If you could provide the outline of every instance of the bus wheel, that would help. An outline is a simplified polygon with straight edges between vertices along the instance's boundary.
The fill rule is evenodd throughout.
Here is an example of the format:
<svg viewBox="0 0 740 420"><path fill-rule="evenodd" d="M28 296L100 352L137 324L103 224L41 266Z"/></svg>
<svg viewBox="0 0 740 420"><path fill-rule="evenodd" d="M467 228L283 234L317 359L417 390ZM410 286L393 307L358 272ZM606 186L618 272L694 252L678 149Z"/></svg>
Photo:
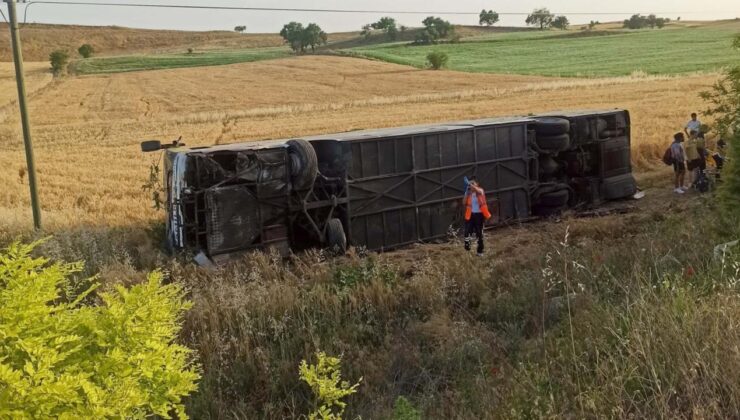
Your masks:
<svg viewBox="0 0 740 420"><path fill-rule="evenodd" d="M294 191L304 191L312 188L318 172L318 160L315 151L310 143L301 139L294 139L287 142L290 164L291 183Z"/></svg>

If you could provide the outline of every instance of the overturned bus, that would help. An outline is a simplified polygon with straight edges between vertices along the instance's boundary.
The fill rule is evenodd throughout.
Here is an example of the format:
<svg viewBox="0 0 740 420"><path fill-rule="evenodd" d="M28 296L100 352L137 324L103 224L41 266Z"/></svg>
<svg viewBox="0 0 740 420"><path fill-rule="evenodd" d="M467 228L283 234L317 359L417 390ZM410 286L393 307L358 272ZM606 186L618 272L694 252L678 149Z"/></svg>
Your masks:
<svg viewBox="0 0 740 420"><path fill-rule="evenodd" d="M490 119L341 133L290 139L192 148L172 147L165 151L164 176L167 216L167 242L173 251L188 250L218 260L240 252L255 249L275 248L284 253L312 247L325 247L342 252L349 245L375 250L387 250L413 243L444 238L462 225L461 199L465 191L464 177L474 175L486 190L492 215L491 226L560 213L564 210L594 207L604 202L632 196L637 191L630 164L630 117L626 110L562 112L545 115ZM142 142L142 150L151 151L162 148L158 141Z"/></svg>

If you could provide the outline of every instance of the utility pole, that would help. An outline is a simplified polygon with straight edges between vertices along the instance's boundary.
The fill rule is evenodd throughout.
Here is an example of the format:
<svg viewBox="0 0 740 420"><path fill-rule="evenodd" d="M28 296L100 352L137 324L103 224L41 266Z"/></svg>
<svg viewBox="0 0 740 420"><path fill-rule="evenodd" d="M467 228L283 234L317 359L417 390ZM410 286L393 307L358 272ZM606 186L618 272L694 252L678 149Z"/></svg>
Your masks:
<svg viewBox="0 0 740 420"><path fill-rule="evenodd" d="M8 6L10 31L17 84L19 104L24 141L32 208L35 229L41 229L41 216L37 188L35 167L30 125L27 107L27 102L24 78L24 72L20 38L16 7L16 0L4 0Z"/></svg>

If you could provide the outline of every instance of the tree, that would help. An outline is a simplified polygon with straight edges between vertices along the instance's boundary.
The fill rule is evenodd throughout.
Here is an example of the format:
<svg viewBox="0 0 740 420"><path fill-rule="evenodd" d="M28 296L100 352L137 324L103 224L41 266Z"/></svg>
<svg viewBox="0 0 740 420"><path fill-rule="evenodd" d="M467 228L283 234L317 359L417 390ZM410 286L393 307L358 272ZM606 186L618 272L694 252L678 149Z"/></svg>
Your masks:
<svg viewBox="0 0 740 420"><path fill-rule="evenodd" d="M435 44L441 39L448 38L454 34L454 27L450 22L436 17L430 16L422 21L424 28L416 37L416 42L422 44Z"/></svg>
<svg viewBox="0 0 740 420"><path fill-rule="evenodd" d="M240 33L244 33L246 31L247 27L242 25L240 26L236 26L234 29L234 31Z"/></svg>
<svg viewBox="0 0 740 420"><path fill-rule="evenodd" d="M51 67L53 74L57 76L61 74L69 63L69 57L68 53L62 50L56 50L50 54L50 61Z"/></svg>
<svg viewBox="0 0 740 420"><path fill-rule="evenodd" d="M567 30L569 26L569 21L567 17L565 16L557 16L552 22L552 26L559 29L563 30Z"/></svg>
<svg viewBox="0 0 740 420"><path fill-rule="evenodd" d="M303 36L304 28L302 24L297 22L290 22L284 26L280 32L281 37L288 43L291 48L294 52L301 52L305 51L305 47L303 44Z"/></svg>
<svg viewBox="0 0 740 420"><path fill-rule="evenodd" d="M370 25L372 29L382 30L387 35L390 40L396 40L398 31L396 20L390 17L383 17L378 21Z"/></svg>
<svg viewBox="0 0 740 420"><path fill-rule="evenodd" d="M492 10L486 11L484 8L479 15L479 25L484 25L491 26L499 21L499 14Z"/></svg>
<svg viewBox="0 0 740 420"><path fill-rule="evenodd" d="M430 67L435 70L438 70L446 66L446 65L449 60L449 58L447 54L443 52L430 52L427 56L427 62Z"/></svg>
<svg viewBox="0 0 740 420"><path fill-rule="evenodd" d="M665 25L671 19L665 18L658 18L655 23L658 29L662 29Z"/></svg>
<svg viewBox="0 0 740 420"><path fill-rule="evenodd" d="M535 9L532 14L528 15L525 21L527 25L534 26L539 26L541 30L551 27L554 17L554 15L546 8L541 8L539 9Z"/></svg>
<svg viewBox="0 0 740 420"><path fill-rule="evenodd" d="M740 64L725 71L724 77L713 85L712 89L701 93L701 97L710 104L709 109L704 113L715 118L715 128L722 138L729 140L728 155L728 166L723 171L723 176L724 181L719 192L722 200L723 206L727 213L737 215L737 210L740 206ZM736 35L733 46L736 50L740 51L740 35Z"/></svg>
<svg viewBox="0 0 740 420"><path fill-rule="evenodd" d="M83 58L87 58L91 57L94 53L94 48L89 44L84 44L78 48L78 52Z"/></svg>
<svg viewBox="0 0 740 420"><path fill-rule="evenodd" d="M198 367L192 363L192 350L175 343L180 330L181 318L190 305L184 301L184 290L177 284L162 285L162 274L152 273L146 282L129 288L119 286L107 293L94 293L97 285L94 279L81 279L77 277L84 267L81 263L62 264L31 256L35 244L25 245L15 243L0 252L0 393L0 418L172 418L187 418L182 399L197 389Z"/></svg>
<svg viewBox="0 0 740 420"><path fill-rule="evenodd" d="M652 29L654 29L657 23L657 18L655 14L650 14L645 20L646 25Z"/></svg>
<svg viewBox="0 0 740 420"><path fill-rule="evenodd" d="M371 24L367 24L362 27L362 32L361 30L360 35L364 37L365 39L369 39L372 35L373 31L372 25Z"/></svg>
<svg viewBox="0 0 740 420"><path fill-rule="evenodd" d="M327 43L328 37L326 33L315 23L311 23L306 26L303 32L302 41L302 49L304 52L306 47L310 47L312 51L315 51L315 47Z"/></svg>
<svg viewBox="0 0 740 420"><path fill-rule="evenodd" d="M630 19L624 21L624 27L630 29L642 29L646 27L648 23L647 22L647 18L637 14L630 16Z"/></svg>
<svg viewBox="0 0 740 420"><path fill-rule="evenodd" d="M288 43L293 51L302 53L305 52L307 47L311 47L312 51L315 51L316 46L327 43L328 37L326 33L315 23L311 23L304 27L301 23L295 22L291 22L285 25L280 32L281 37Z"/></svg>

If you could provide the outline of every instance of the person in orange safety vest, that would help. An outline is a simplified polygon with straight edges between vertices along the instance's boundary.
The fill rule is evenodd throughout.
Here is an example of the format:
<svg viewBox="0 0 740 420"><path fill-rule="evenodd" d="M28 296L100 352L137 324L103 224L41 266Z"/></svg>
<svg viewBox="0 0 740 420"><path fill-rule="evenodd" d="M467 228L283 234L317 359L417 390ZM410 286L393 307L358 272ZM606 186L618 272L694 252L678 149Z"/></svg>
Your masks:
<svg viewBox="0 0 740 420"><path fill-rule="evenodd" d="M477 255L482 256L484 251L483 230L484 224L491 216L487 204L484 191L479 185L475 177L471 177L468 182L468 186L463 199L463 203L465 207L465 237L464 242L466 250L470 251L474 233L477 238Z"/></svg>

